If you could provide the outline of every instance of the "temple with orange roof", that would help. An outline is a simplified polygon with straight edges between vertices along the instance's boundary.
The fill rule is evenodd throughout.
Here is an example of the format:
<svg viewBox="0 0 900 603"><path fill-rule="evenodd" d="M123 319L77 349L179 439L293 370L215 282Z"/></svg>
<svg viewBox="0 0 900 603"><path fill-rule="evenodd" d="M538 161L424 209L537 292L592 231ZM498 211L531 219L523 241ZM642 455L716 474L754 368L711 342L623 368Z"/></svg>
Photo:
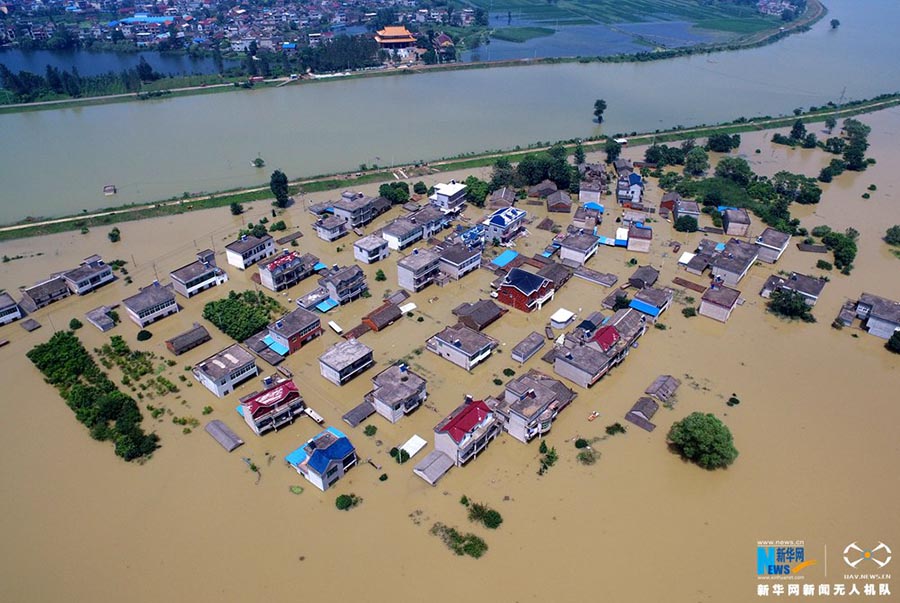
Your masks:
<svg viewBox="0 0 900 603"><path fill-rule="evenodd" d="M416 42L416 38L402 25L400 26L387 26L383 29L377 31L374 38L382 49L402 49L415 46Z"/></svg>

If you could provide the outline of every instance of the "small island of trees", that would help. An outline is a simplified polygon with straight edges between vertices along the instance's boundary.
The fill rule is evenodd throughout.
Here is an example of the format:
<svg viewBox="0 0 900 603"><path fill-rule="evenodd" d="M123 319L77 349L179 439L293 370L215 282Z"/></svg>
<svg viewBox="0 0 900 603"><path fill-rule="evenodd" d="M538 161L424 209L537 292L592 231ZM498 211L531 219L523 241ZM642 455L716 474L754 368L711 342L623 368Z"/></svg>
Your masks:
<svg viewBox="0 0 900 603"><path fill-rule="evenodd" d="M669 443L683 458L709 470L727 467L732 464L738 455L738 450L734 447L732 435L728 427L712 414L706 413L694 412L684 419L673 424L668 434L667 439Z"/></svg>

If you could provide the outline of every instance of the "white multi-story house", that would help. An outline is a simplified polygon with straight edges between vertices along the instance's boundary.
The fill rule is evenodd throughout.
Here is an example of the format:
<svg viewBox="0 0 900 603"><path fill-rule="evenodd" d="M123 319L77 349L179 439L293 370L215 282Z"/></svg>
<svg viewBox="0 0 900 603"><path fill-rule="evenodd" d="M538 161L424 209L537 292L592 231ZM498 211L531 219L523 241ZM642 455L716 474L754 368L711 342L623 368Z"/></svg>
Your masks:
<svg viewBox="0 0 900 603"><path fill-rule="evenodd" d="M234 344L196 364L193 368L193 374L198 381L218 397L222 397L232 392L236 386L258 374L258 369L253 355L238 344Z"/></svg>
<svg viewBox="0 0 900 603"><path fill-rule="evenodd" d="M79 267L64 273L62 276L65 280L67 285L72 292L79 295L85 294L115 279L111 267L105 264L99 255L94 255L85 259Z"/></svg>
<svg viewBox="0 0 900 603"><path fill-rule="evenodd" d="M465 325L459 324L447 327L427 340L426 345L427 349L468 371L489 357L498 344L496 340Z"/></svg>
<svg viewBox="0 0 900 603"><path fill-rule="evenodd" d="M496 239L501 243L506 243L518 233L527 217L527 212L515 207L505 207L499 209L488 215L482 223L485 227L485 239L490 242Z"/></svg>
<svg viewBox="0 0 900 603"><path fill-rule="evenodd" d="M255 237L251 235L244 235L238 240L226 246L226 257L229 264L243 270L262 259L269 257L275 254L276 250L273 238L267 234L260 238Z"/></svg>
<svg viewBox="0 0 900 603"><path fill-rule="evenodd" d="M454 210L466 200L466 188L465 184L452 180L448 183L439 183L434 186L434 194L429 197L432 204L444 210Z"/></svg>
<svg viewBox="0 0 900 603"><path fill-rule="evenodd" d="M502 428L495 412L482 400L473 400L468 395L466 402L453 411L434 427L435 439L435 450L441 452L450 458L455 466L460 466L473 459L488 446L490 442L501 434Z"/></svg>
<svg viewBox="0 0 900 603"><path fill-rule="evenodd" d="M396 423L402 418L416 409L427 399L426 380L410 370L406 364L393 365L380 373L373 378L374 389L365 396L366 400L372 403L375 411L392 423Z"/></svg>
<svg viewBox="0 0 900 603"><path fill-rule="evenodd" d="M440 252L440 259L439 266L440 270L452 278L457 280L480 267L482 259L482 248L479 246L471 247L461 244L451 246L447 247Z"/></svg>
<svg viewBox="0 0 900 603"><path fill-rule="evenodd" d="M189 298L204 290L227 282L228 278L226 273L216 266L214 252L208 249L197 253L197 261L172 271L170 275L175 291L185 297Z"/></svg>
<svg viewBox="0 0 900 603"><path fill-rule="evenodd" d="M22 317L21 310L13 298L7 293L0 293L0 324L7 324L16 320Z"/></svg>
<svg viewBox="0 0 900 603"><path fill-rule="evenodd" d="M536 436L542 436L548 432L558 413L568 405L577 395L574 391L568 388L560 381L535 370L531 370L525 374L517 377L506 384L503 396L500 400L487 400L486 403L497 412L505 430L511 435L523 443L527 443Z"/></svg>
<svg viewBox="0 0 900 603"><path fill-rule="evenodd" d="M179 311L179 307L177 303L171 286L165 287L155 281L150 285L139 290L139 294L123 299L122 303L131 319L142 328L147 325L159 319Z"/></svg>
<svg viewBox="0 0 900 603"><path fill-rule="evenodd" d="M382 236L391 250L401 250L415 243L423 237L423 227L406 218L399 218L386 225L382 230Z"/></svg>
<svg viewBox="0 0 900 603"><path fill-rule="evenodd" d="M367 264L372 264L388 257L389 253L388 241L376 235L368 235L354 242L354 258L357 260Z"/></svg>
<svg viewBox="0 0 900 603"><path fill-rule="evenodd" d="M354 378L359 374L374 365L373 350L367 346L354 339L350 339L334 345L319 357L320 371L323 377L335 384L340 386Z"/></svg>
<svg viewBox="0 0 900 603"><path fill-rule="evenodd" d="M397 265L399 286L411 292L418 292L432 283L440 272L439 266L441 255L432 249L415 249L411 254L399 260Z"/></svg>

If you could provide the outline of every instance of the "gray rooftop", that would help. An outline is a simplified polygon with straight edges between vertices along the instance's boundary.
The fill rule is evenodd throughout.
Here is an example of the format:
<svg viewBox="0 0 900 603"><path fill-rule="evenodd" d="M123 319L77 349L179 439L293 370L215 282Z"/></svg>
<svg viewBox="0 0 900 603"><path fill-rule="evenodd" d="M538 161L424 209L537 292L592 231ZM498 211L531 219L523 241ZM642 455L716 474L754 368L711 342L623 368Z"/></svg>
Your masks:
<svg viewBox="0 0 900 603"><path fill-rule="evenodd" d="M633 279L642 281L645 286L651 286L659 279L659 271L651 266L639 266L629 278L629 282Z"/></svg>
<svg viewBox="0 0 900 603"><path fill-rule="evenodd" d="M198 260L170 272L170 277L181 282L185 283L204 274L211 273L218 273L222 271L213 263L208 264Z"/></svg>
<svg viewBox="0 0 900 603"><path fill-rule="evenodd" d="M776 275L773 275L768 278L763 289L786 289L795 291L811 297L818 297L825 286L825 280L794 272L787 278Z"/></svg>
<svg viewBox="0 0 900 603"><path fill-rule="evenodd" d="M208 376L212 380L217 381L231 372L247 365L255 363L254 356L238 344L234 344L203 360L195 365L195 369Z"/></svg>
<svg viewBox="0 0 900 603"><path fill-rule="evenodd" d="M349 366L371 354L373 350L357 340L347 340L342 342L335 344L319 357L319 361L336 370L340 370L345 367Z"/></svg>
<svg viewBox="0 0 900 603"><path fill-rule="evenodd" d="M247 235L238 240L226 246L226 249L239 254L242 254L265 242L272 240L270 235L267 234L259 238L251 235Z"/></svg>
<svg viewBox="0 0 900 603"><path fill-rule="evenodd" d="M366 400L343 415L342 419L352 427L356 427L375 412L373 404L370 401Z"/></svg>
<svg viewBox="0 0 900 603"><path fill-rule="evenodd" d="M312 312L303 308L298 308L286 314L268 326L269 331L273 331L286 338L289 338L298 333L314 325L320 324L320 318Z"/></svg>
<svg viewBox="0 0 900 603"><path fill-rule="evenodd" d="M700 214L700 207L697 202L684 200L679 200L681 201L676 201L675 212L681 214Z"/></svg>
<svg viewBox="0 0 900 603"><path fill-rule="evenodd" d="M703 295L701 299L704 301L727 308L733 308L740 296L740 291L724 286L717 286L707 290Z"/></svg>
<svg viewBox="0 0 900 603"><path fill-rule="evenodd" d="M508 404L508 409L528 420L539 414L551 404L557 402L557 407L564 407L576 397L576 393L567 387L560 381L535 370L531 370L506 384L506 391L508 395L507 400L514 400ZM501 404L501 410L507 404Z"/></svg>
<svg viewBox="0 0 900 603"><path fill-rule="evenodd" d="M652 229L645 227L639 227L633 224L629 228L628 235L629 239L633 239L652 240L653 234Z"/></svg>
<svg viewBox="0 0 900 603"><path fill-rule="evenodd" d="M141 289L139 293L123 300L122 303L128 308L137 313L161 304L174 301L175 297L170 286L162 286L157 282Z"/></svg>
<svg viewBox="0 0 900 603"><path fill-rule="evenodd" d="M646 326L646 319L644 314L632 308L627 308L616 311L607 324L614 326L626 342L632 342L636 337Z"/></svg>
<svg viewBox="0 0 900 603"><path fill-rule="evenodd" d="M756 246L736 239L731 239L726 244L725 249L716 256L712 261L712 265L716 268L737 274L741 274L758 258L758 250Z"/></svg>
<svg viewBox="0 0 900 603"><path fill-rule="evenodd" d="M191 329L178 335L166 341L167 344L171 343L177 355L211 339L211 337L207 329L196 322Z"/></svg>
<svg viewBox="0 0 900 603"><path fill-rule="evenodd" d="M788 244L790 240L790 235L774 229L775 228L767 227L756 239L757 244L778 249L784 249Z"/></svg>
<svg viewBox="0 0 900 603"><path fill-rule="evenodd" d="M514 356L528 358L545 345L545 337L539 333L532 331L526 338L521 341L512 349L511 354Z"/></svg>
<svg viewBox="0 0 900 603"><path fill-rule="evenodd" d="M442 452L437 450L433 450L420 462L414 468L414 473L430 484L433 485L448 471L454 466L454 462L449 456Z"/></svg>
<svg viewBox="0 0 900 603"><path fill-rule="evenodd" d="M570 234L561 241L561 246L567 248L582 252L586 252L598 245L599 238L589 233L581 233L577 234Z"/></svg>
<svg viewBox="0 0 900 603"><path fill-rule="evenodd" d="M79 281L110 270L112 269L103 262L99 255L94 255L84 260L80 266L62 274L66 278L75 281Z"/></svg>
<svg viewBox="0 0 900 603"><path fill-rule="evenodd" d="M681 383L678 379L670 375L661 375L655 379L653 383L645 390L646 394L653 396L663 402L667 402L674 394Z"/></svg>
<svg viewBox="0 0 900 603"><path fill-rule="evenodd" d="M421 231L423 227L419 224L415 224L406 218L398 218L384 227L382 232L399 239L404 239L417 231Z"/></svg>
<svg viewBox="0 0 900 603"><path fill-rule="evenodd" d="M323 286L327 283L332 283L336 289L340 289L344 284L349 283L360 278L365 278L364 273L360 267L354 264L349 266L334 268L327 272L323 277L319 279L318 283Z"/></svg>
<svg viewBox="0 0 900 603"><path fill-rule="evenodd" d="M373 394L376 399L389 405L405 400L426 386L426 380L408 369L405 365L393 365L377 375L372 380L375 386Z"/></svg>
<svg viewBox="0 0 900 603"><path fill-rule="evenodd" d="M728 222L742 224L750 224L751 222L750 217L746 209L742 208L736 209L726 209L723 213L723 219Z"/></svg>
<svg viewBox="0 0 900 603"><path fill-rule="evenodd" d="M673 291L671 289L665 288L660 289L651 287L647 287L634 294L634 299L648 303L658 308L663 306L671 301L674 295Z"/></svg>
<svg viewBox="0 0 900 603"><path fill-rule="evenodd" d="M556 360L565 363L569 364L589 374L598 374L609 364L610 358L602 352L590 346L577 346L572 348L560 350L556 355Z"/></svg>
<svg viewBox="0 0 900 603"><path fill-rule="evenodd" d="M16 304L15 300L14 300L7 292L0 293L0 309L4 309L12 306Z"/></svg>
<svg viewBox="0 0 900 603"><path fill-rule="evenodd" d="M440 254L441 259L451 263L459 265L473 257L483 254L480 248L469 248L468 246L461 244L457 244L446 247Z"/></svg>
<svg viewBox="0 0 900 603"><path fill-rule="evenodd" d="M365 251L375 251L387 245L387 243L383 238L373 234L371 234L357 240L353 245Z"/></svg>
<svg viewBox="0 0 900 603"><path fill-rule="evenodd" d="M900 303L892 300L868 293L863 293L858 300L862 303L871 306L870 316L874 316L879 319L895 323L900 324Z"/></svg>
<svg viewBox="0 0 900 603"><path fill-rule="evenodd" d="M340 199L333 203L333 207L352 212L353 211L363 208L372 203L373 199L364 195L365 194L348 191L344 191Z"/></svg>
<svg viewBox="0 0 900 603"><path fill-rule="evenodd" d="M440 260L440 255L436 250L426 248L417 250L398 261L398 268L403 268L415 272L430 265L434 264Z"/></svg>
<svg viewBox="0 0 900 603"><path fill-rule="evenodd" d="M55 276L25 289L23 292L33 299L40 300L51 296L64 289L68 289L64 279L60 276Z"/></svg>
<svg viewBox="0 0 900 603"><path fill-rule="evenodd" d="M230 452L245 443L225 424L219 420L212 420L204 428L207 433L215 439L226 451Z"/></svg>
<svg viewBox="0 0 900 603"><path fill-rule="evenodd" d="M446 219L446 214L439 208L432 205L428 205L423 208L411 216L417 224L424 224L444 220Z"/></svg>
<svg viewBox="0 0 900 603"><path fill-rule="evenodd" d="M346 226L347 222L344 218L334 215L330 215L317 221L314 225L317 228L322 228L326 230L334 230Z"/></svg>
<svg viewBox="0 0 900 603"><path fill-rule="evenodd" d="M480 330L493 322L506 313L506 310L491 300L485 300L483 299L473 303L465 302L456 307L451 312L459 318L466 318Z"/></svg>
<svg viewBox="0 0 900 603"><path fill-rule="evenodd" d="M458 324L453 326L449 326L432 337L444 342L446 344L459 348L465 353L470 355L478 352L488 345L493 344L497 344L495 340L462 324Z"/></svg>

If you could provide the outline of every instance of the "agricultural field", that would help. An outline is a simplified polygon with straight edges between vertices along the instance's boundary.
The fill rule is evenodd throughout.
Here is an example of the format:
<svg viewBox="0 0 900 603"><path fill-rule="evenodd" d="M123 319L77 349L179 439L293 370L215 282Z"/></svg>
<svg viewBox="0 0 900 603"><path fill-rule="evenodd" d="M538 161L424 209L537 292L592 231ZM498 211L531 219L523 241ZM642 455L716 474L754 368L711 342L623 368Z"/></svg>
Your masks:
<svg viewBox="0 0 900 603"><path fill-rule="evenodd" d="M539 27L508 27L495 30L491 37L501 40L518 43L526 42L531 39L547 36L554 34L555 30L549 28Z"/></svg>
<svg viewBox="0 0 900 603"><path fill-rule="evenodd" d="M561 0L549 5L546 0L467 0L471 5L488 10L493 14L509 12L513 16L539 24L572 25L590 23L627 23L657 21L687 21L697 23L704 28L737 33L753 33L778 25L777 18L760 15L753 6L723 2L708 3L697 0Z"/></svg>

